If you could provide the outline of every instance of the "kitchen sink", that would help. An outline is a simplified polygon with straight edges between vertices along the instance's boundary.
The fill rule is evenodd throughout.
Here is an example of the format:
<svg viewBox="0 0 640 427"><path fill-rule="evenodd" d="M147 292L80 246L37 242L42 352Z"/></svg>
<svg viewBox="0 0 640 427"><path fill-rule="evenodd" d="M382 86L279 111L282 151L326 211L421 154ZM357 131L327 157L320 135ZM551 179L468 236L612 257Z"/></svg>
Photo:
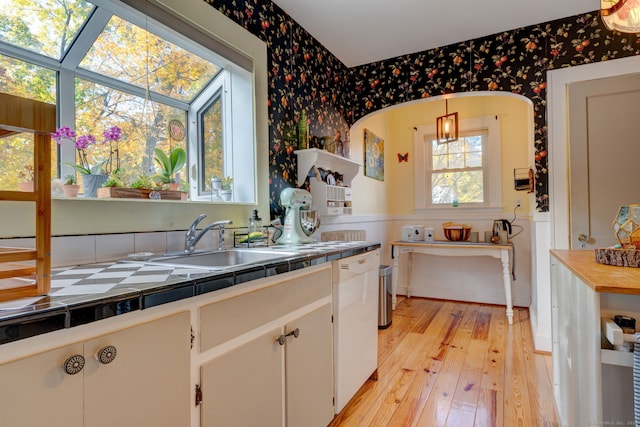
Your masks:
<svg viewBox="0 0 640 427"><path fill-rule="evenodd" d="M285 259L299 254L296 252L291 252L275 251L262 249L227 249L229 250L217 251L196 252L191 254L167 255L149 259L143 262L150 264L185 267L193 268L222 269L254 264L258 264L281 259Z"/></svg>

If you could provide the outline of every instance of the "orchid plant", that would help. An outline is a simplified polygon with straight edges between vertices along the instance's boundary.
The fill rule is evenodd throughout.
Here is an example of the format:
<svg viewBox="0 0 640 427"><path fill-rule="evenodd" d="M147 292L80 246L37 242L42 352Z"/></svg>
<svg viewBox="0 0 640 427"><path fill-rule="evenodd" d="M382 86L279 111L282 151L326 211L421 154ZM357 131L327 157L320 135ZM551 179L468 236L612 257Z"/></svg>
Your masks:
<svg viewBox="0 0 640 427"><path fill-rule="evenodd" d="M90 134L77 136L75 131L66 126L62 126L56 130L56 132L52 134L52 138L61 146L64 142L73 142L81 164L65 163L81 174L99 174L104 171L109 174L114 150L110 146L110 153L108 158L98 162L94 165L90 165L87 154L87 150L98 143L95 137ZM122 132L118 126L112 126L103 132L103 138L102 145L116 143L120 140ZM119 166L117 146L115 150L116 156L116 168Z"/></svg>

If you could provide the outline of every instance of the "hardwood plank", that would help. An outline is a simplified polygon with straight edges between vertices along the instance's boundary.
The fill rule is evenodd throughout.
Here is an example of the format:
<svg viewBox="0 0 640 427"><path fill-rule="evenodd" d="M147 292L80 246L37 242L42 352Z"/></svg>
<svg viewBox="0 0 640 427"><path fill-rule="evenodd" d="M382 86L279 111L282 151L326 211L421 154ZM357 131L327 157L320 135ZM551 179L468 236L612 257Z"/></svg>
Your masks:
<svg viewBox="0 0 640 427"><path fill-rule="evenodd" d="M527 386L529 394L529 403L531 410L533 421L533 425L542 427L553 426L557 426L555 419L555 408L554 403L547 398L553 395L553 391L551 383L538 381L540 377L549 377L549 372L543 356L538 356L534 353L533 344L533 336L530 328L526 327L521 327L521 340L525 365L525 371L527 375ZM519 310L519 315L524 324L529 324L529 311Z"/></svg>
<svg viewBox="0 0 640 427"><path fill-rule="evenodd" d="M458 310L457 323L450 326L438 354L443 363L442 367L438 373L434 387L420 416L416 425L423 426L444 426L448 417L466 354L466 347L470 339L472 322L468 319L477 317L477 310L475 306L468 304L460 304L456 306Z"/></svg>
<svg viewBox="0 0 640 427"><path fill-rule="evenodd" d="M513 324L507 333L508 338L506 344L505 358L504 419L505 425L522 426L532 426L531 412L527 382L527 377L521 340L521 329L523 320L520 315L521 310L517 309L514 312Z"/></svg>

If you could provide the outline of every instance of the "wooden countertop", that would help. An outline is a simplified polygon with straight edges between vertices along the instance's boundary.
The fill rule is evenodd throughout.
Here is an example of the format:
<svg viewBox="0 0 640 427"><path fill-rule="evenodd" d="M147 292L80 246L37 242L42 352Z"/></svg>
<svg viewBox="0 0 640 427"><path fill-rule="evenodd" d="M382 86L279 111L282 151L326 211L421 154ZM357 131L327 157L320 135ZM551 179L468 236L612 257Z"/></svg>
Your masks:
<svg viewBox="0 0 640 427"><path fill-rule="evenodd" d="M555 257L587 285L597 292L640 295L640 268L628 267L621 267L597 263L595 260L595 252L592 250L551 250L551 254Z"/></svg>

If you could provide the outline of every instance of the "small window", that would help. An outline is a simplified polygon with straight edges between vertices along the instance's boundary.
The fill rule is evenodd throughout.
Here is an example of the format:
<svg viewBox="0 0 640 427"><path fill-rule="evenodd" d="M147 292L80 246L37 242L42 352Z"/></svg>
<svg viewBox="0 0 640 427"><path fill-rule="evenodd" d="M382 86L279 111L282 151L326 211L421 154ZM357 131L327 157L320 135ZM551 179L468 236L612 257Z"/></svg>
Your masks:
<svg viewBox="0 0 640 427"><path fill-rule="evenodd" d="M202 166L202 176L199 185L201 195L210 190L211 179L215 177L222 178L224 174L223 166L224 150L222 111L222 97L218 94L210 105L205 108L201 115L201 130L202 140L200 149L202 158L201 162Z"/></svg>
<svg viewBox="0 0 640 427"><path fill-rule="evenodd" d="M435 124L419 126L414 134L415 164L415 211L453 207L456 200L461 207L501 208L500 122L498 117L483 117L460 121L460 138L456 141L439 145L435 139Z"/></svg>
<svg viewBox="0 0 640 427"><path fill-rule="evenodd" d="M450 204L456 201L460 203L483 203L486 199L485 192L486 191L483 154L487 136L486 130L463 135L456 141L442 144L438 144L435 138L431 138L430 150L431 166L430 175L431 201L432 205Z"/></svg>

